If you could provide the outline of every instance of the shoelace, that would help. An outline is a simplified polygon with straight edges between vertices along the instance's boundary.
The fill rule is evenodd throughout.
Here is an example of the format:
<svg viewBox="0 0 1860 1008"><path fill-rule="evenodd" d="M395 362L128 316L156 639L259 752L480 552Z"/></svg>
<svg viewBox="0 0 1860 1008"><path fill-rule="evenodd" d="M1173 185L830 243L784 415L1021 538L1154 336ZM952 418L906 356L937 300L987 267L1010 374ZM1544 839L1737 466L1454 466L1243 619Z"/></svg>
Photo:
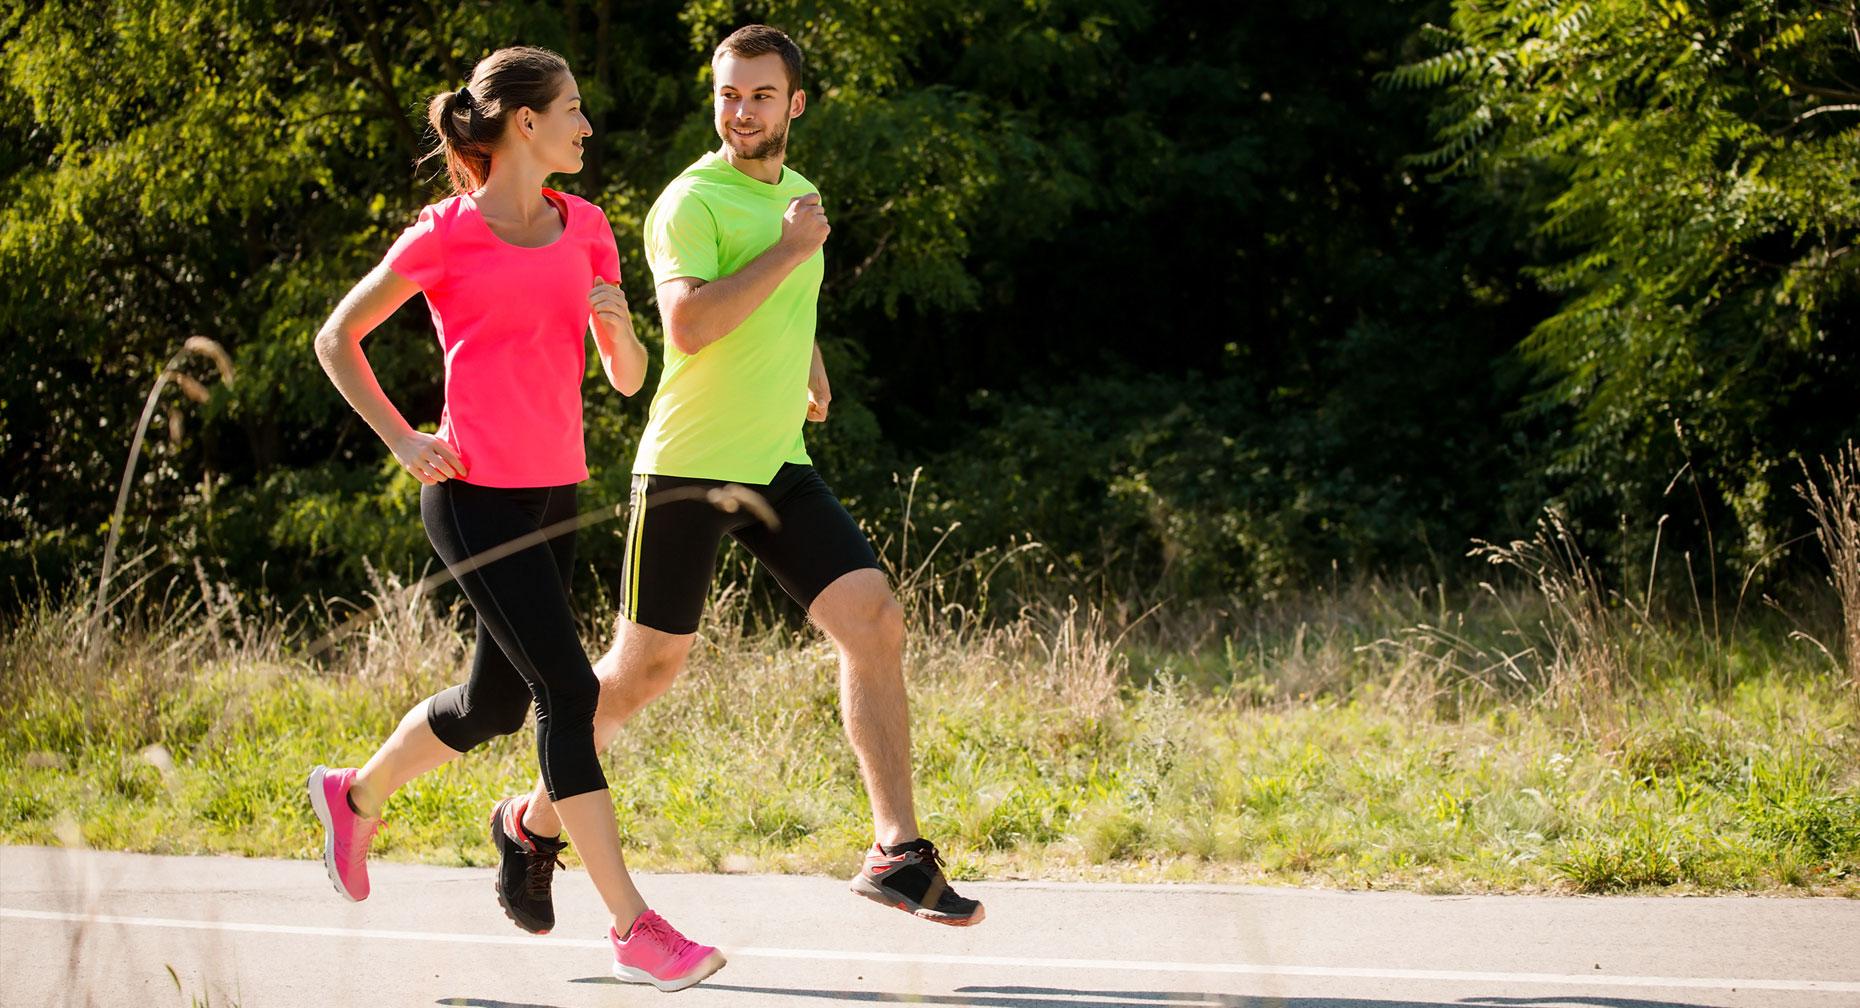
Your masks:
<svg viewBox="0 0 1860 1008"><path fill-rule="evenodd" d="M680 932L661 916L654 914L650 916L642 916L636 923L633 930L634 939L642 935L650 935L657 944L673 956L680 955L695 943L683 936Z"/></svg>
<svg viewBox="0 0 1860 1008"><path fill-rule="evenodd" d="M932 844L924 848L914 848L900 852L904 855L915 855L920 863L924 861L930 861L940 868L946 866L946 863L935 846Z"/></svg>
<svg viewBox="0 0 1860 1008"><path fill-rule="evenodd" d="M530 896L540 898L548 896L551 889L553 871L558 867L566 868L557 855L530 848L526 853L527 888Z"/></svg>

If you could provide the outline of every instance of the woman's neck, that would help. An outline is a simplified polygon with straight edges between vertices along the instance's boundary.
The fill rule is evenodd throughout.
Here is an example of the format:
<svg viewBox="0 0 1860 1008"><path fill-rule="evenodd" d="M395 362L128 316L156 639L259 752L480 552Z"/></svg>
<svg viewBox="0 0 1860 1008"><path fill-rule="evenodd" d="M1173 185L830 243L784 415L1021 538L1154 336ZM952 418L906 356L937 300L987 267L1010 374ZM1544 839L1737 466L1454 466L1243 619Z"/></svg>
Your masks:
<svg viewBox="0 0 1860 1008"><path fill-rule="evenodd" d="M513 161L508 164L494 157L487 180L472 195L481 208L498 217L526 223L557 212L548 201L539 197L548 173L533 166Z"/></svg>

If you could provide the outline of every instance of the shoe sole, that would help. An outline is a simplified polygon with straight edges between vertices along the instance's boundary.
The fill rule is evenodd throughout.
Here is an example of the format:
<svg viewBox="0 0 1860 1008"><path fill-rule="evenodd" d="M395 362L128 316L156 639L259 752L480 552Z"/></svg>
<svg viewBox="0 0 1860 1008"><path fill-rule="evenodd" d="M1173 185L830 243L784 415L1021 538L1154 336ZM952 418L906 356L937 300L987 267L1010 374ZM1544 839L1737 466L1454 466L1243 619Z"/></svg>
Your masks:
<svg viewBox="0 0 1860 1008"><path fill-rule="evenodd" d="M547 935L552 929L552 924L545 926L536 921L527 921L519 917L518 913L508 901L498 880L494 878L493 886L497 902L507 919L524 931L535 935ZM503 810L511 799L505 799L494 806L489 823L490 837L493 847L499 853L500 873L503 854L499 836Z"/></svg>
<svg viewBox="0 0 1860 1008"><path fill-rule="evenodd" d="M973 914L961 917L941 913L902 896L883 889L862 872L851 881L849 887L852 892L879 904L900 910L920 919L952 927L966 927L982 922L985 917L984 907L979 902Z"/></svg>
<svg viewBox="0 0 1860 1008"><path fill-rule="evenodd" d="M328 771L325 766L318 765L310 773L307 783L307 788L312 806L325 832L325 841L323 847L323 859L328 877L337 892L350 902L359 902L366 897L359 897L351 893L341 880L334 856L334 829L333 818L327 802L323 781Z"/></svg>
<svg viewBox="0 0 1860 1008"><path fill-rule="evenodd" d="M615 963L611 972L616 979L628 983L649 984L664 992L674 992L686 989L708 978L728 963L719 951L714 951L685 976L664 982L643 970Z"/></svg>

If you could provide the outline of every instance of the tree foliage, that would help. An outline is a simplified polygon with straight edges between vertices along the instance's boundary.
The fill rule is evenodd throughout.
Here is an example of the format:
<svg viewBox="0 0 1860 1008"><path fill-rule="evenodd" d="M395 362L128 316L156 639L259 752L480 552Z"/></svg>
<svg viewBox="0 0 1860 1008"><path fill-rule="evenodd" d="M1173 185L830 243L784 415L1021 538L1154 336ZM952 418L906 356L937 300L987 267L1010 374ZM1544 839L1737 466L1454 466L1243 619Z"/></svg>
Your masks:
<svg viewBox="0 0 1860 1008"><path fill-rule="evenodd" d="M130 531L181 570L202 558L217 576L291 595L355 592L367 564L411 571L428 562L414 491L322 376L310 344L328 310L440 188L421 113L428 95L458 86L478 57L506 43L550 45L573 64L595 132L583 173L556 181L608 210L642 334L658 339L639 226L659 187L716 140L708 123L706 60L715 39L749 20L784 26L808 52L809 110L793 129L792 162L821 185L833 220L820 333L836 392L833 421L808 435L827 477L883 535L903 522L893 475L925 467L915 517L951 529L957 553L1031 537L1046 544L1054 574L1185 593L1276 590L1332 575L1455 557L1467 539L1521 528L1548 496L1650 516L1678 458L1674 420L1749 551L1764 549L1791 508L1786 462L1852 434L1855 215L1852 5L1324 1L1239 8L1116 0L888 4L568 1L437 4L8 0L0 17L0 315L12 364L0 376L0 460L13 475L0 515L0 577L71 578L95 558L142 396L183 339L207 335L231 350L239 375L201 405L169 392L132 500ZM371 336L367 349L391 396L416 423L438 418L440 359L417 302ZM645 404L587 388L591 507L620 503ZM602 529L583 550L603 581L618 571L618 544Z"/></svg>
<svg viewBox="0 0 1860 1008"><path fill-rule="evenodd" d="M1794 458L1811 457L1860 432L1851 392L1860 384L1860 350L1853 340L1860 317L1860 170L1860 17L1853 2L1517 1L1456 3L1448 28L1432 32L1447 50L1394 72L1392 81L1443 88L1435 149L1418 161L1516 193L1548 250L1528 275L1559 299L1555 310L1535 325L1522 349L1551 381L1532 402L1564 432L1551 465L1576 499L1627 514L1648 514L1683 455L1734 512L1746 564L1780 542Z"/></svg>

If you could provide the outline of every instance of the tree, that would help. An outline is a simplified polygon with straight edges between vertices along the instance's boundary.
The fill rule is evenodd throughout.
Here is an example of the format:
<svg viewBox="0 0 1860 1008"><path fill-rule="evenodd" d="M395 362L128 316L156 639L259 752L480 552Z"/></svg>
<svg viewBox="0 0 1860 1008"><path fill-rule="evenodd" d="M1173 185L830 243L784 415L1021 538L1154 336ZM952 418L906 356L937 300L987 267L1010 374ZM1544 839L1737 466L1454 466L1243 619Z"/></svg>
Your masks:
<svg viewBox="0 0 1860 1008"><path fill-rule="evenodd" d="M1860 320L1860 173L1860 13L1848 2L1569 0L1458 1L1448 26L1433 33L1445 51L1392 73L1395 84L1443 87L1435 150L1419 160L1446 175L1475 176L1525 202L1551 252L1530 275L1561 300L1522 348L1552 381L1532 405L1568 431L1550 465L1573 501L1609 523L1616 513L1650 519L1683 461L1736 517L1741 563L1752 564L1783 539L1794 512L1787 490L1795 459L1826 453L1860 430L1851 391L1860 385L1860 349L1851 338Z"/></svg>

